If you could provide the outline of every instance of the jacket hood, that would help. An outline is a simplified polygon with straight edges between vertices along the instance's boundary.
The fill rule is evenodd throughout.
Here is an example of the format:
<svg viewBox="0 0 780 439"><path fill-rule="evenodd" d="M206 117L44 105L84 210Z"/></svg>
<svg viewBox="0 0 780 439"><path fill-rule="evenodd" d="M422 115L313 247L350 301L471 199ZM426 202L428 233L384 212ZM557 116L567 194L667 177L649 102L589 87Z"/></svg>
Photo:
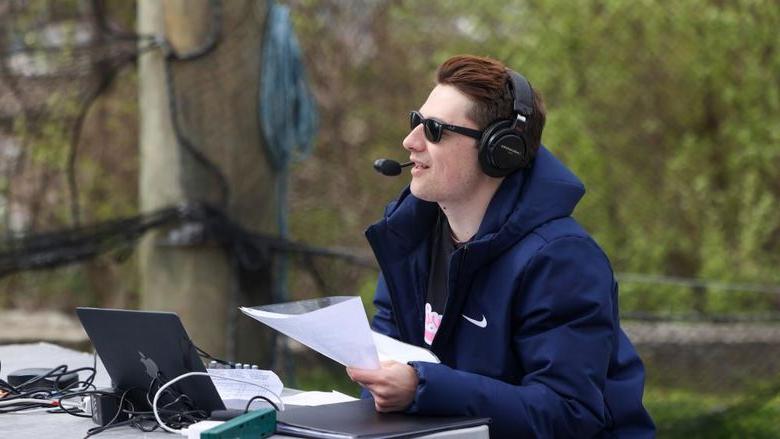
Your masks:
<svg viewBox="0 0 780 439"><path fill-rule="evenodd" d="M553 219L570 216L585 192L583 183L542 145L531 167L507 176L493 196L477 233L469 244L469 251L483 253L485 263L504 251L539 226ZM392 235L395 249L387 249L389 257L402 257L425 241L438 214L438 204L415 198L407 186L397 200L387 206L384 219L375 225Z"/></svg>

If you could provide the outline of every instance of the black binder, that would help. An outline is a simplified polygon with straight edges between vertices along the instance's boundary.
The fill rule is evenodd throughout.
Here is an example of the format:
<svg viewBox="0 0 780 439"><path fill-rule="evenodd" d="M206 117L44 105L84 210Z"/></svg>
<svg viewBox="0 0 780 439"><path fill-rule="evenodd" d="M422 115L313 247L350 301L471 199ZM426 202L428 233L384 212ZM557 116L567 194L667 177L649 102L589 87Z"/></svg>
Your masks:
<svg viewBox="0 0 780 439"><path fill-rule="evenodd" d="M489 423L490 418L421 416L398 413L377 413L372 399L354 401L310 407L290 407L277 414L277 433L308 438L383 438L414 437L441 431L478 426Z"/></svg>

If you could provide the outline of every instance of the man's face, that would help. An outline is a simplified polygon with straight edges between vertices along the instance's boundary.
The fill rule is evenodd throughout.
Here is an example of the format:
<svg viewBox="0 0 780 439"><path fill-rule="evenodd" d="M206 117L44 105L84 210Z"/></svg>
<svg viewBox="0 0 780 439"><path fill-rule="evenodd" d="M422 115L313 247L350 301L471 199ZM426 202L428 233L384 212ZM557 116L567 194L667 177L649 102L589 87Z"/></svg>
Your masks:
<svg viewBox="0 0 780 439"><path fill-rule="evenodd" d="M410 188L413 195L423 200L437 202L444 207L451 204L466 205L478 187L490 178L480 170L478 159L477 140L452 131L444 130L441 139L438 143L433 143L426 139L422 124L414 128L403 141L403 147L410 152L410 160L414 162ZM472 104L468 97L453 86L447 85L436 85L419 111L425 119L435 119L445 123L475 129L479 129L474 122L466 117L466 113Z"/></svg>

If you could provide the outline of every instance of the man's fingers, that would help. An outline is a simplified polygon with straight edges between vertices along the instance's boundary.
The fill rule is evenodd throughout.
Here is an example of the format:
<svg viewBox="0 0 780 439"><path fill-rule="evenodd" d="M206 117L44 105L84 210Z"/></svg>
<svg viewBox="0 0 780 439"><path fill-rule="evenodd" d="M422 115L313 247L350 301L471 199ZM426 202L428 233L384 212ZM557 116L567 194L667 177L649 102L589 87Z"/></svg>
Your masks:
<svg viewBox="0 0 780 439"><path fill-rule="evenodd" d="M354 381L364 381L368 379L371 374L371 371L366 369L360 369L353 367L347 367L347 375Z"/></svg>
<svg viewBox="0 0 780 439"><path fill-rule="evenodd" d="M352 380L363 384L370 383L377 383L382 381L386 376L387 368L400 363L390 360L380 362L381 367L378 369L363 369L351 367L347 367L347 374Z"/></svg>
<svg viewBox="0 0 780 439"><path fill-rule="evenodd" d="M390 400L375 397L375 409L379 412L393 412L401 410L396 403Z"/></svg>
<svg viewBox="0 0 780 439"><path fill-rule="evenodd" d="M388 403L384 398L374 395L375 407L378 412L386 412L390 411L388 405Z"/></svg>
<svg viewBox="0 0 780 439"><path fill-rule="evenodd" d="M383 383L387 381L387 369L383 368L377 369L368 369L348 368L348 374L353 381L368 384L379 383Z"/></svg>

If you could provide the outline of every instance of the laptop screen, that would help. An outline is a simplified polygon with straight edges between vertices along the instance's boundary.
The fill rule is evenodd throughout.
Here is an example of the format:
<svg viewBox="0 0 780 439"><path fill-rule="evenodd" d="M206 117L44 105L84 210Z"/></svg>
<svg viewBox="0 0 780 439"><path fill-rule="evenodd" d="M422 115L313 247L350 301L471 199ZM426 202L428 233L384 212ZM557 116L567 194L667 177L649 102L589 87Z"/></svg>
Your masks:
<svg viewBox="0 0 780 439"><path fill-rule="evenodd" d="M113 388L122 391L129 391L127 396L139 410L148 409L154 394L161 385L186 372L206 372L205 368L197 353L178 316L174 313L78 307L76 312L98 355L101 359L111 379ZM171 386L172 392L168 395L161 396L161 405L173 401L177 396L186 395L182 400L185 405L208 413L225 407L211 379L205 376L194 376L182 380Z"/></svg>

